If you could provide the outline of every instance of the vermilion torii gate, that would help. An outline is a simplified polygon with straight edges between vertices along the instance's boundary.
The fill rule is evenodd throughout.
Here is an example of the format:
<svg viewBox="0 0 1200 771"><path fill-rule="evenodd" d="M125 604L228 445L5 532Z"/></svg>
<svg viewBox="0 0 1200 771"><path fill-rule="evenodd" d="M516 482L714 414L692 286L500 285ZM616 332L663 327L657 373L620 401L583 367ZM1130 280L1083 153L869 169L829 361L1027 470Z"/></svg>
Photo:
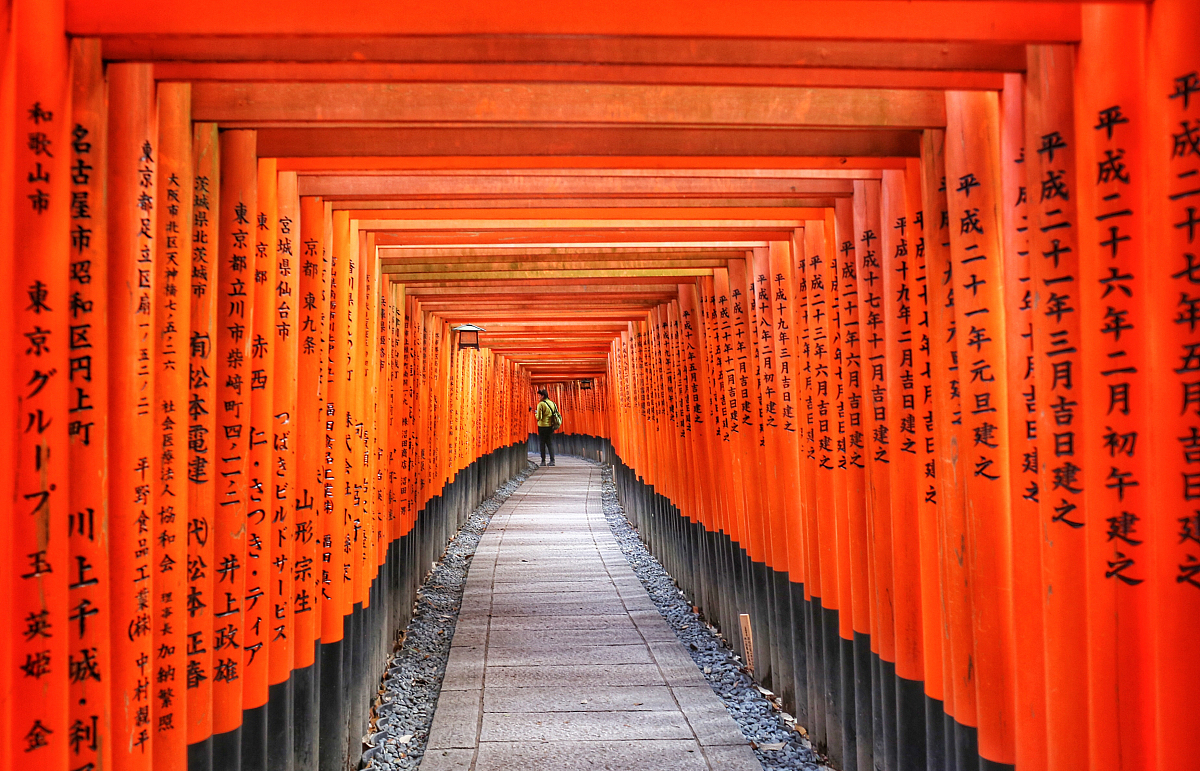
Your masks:
<svg viewBox="0 0 1200 771"><path fill-rule="evenodd" d="M534 385L551 386L575 445L617 464L625 505L693 602L732 639L741 613L752 616L760 680L781 695L815 744L839 769L1173 770L1197 766L1200 597L1200 203L1200 4L1192 0L1123 3L851 0L554 4L283 3L13 0L1 38L0 280L12 293L0 312L1 401L12 406L0 438L0 480L11 502L0 522L0 767L64 769L347 769L360 761L375 680L422 576L471 507L522 466ZM457 348L452 329L465 322L485 327L480 351Z"/></svg>

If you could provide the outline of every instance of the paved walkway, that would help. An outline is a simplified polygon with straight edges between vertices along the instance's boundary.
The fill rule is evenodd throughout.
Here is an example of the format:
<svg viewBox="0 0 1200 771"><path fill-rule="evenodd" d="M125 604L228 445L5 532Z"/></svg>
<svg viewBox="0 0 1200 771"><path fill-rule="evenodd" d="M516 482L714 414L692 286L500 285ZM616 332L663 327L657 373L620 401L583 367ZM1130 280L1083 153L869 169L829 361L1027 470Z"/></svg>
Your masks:
<svg viewBox="0 0 1200 771"><path fill-rule="evenodd" d="M471 564L446 674L421 771L522 769L564 771L690 771L694 770L761 771L761 767L741 732L659 612L622 555L602 514L600 469L575 458L559 458L557 467L538 469L494 515Z"/></svg>

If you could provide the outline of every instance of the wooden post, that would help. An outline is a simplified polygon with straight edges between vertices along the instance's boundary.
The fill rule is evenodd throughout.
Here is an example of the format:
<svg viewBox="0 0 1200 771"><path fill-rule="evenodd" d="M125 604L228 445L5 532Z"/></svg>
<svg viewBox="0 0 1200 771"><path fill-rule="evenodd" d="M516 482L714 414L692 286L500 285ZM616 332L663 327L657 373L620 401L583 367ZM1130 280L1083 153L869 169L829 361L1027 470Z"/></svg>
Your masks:
<svg viewBox="0 0 1200 771"><path fill-rule="evenodd" d="M1150 579L1152 554L1145 522L1156 515L1161 498L1149 489L1149 455L1141 437L1148 437L1150 342L1146 285L1151 261L1146 246L1146 114L1144 105L1147 8L1088 7L1083 13L1084 33L1078 52L1077 113L1074 134L1081 171L1078 181L1079 263L1078 286L1081 345L1081 420L1076 438L1088 482L1084 496L1087 518L1085 556L1088 626L1089 767L1095 771L1121 771L1153 768L1152 648Z"/></svg>
<svg viewBox="0 0 1200 771"><path fill-rule="evenodd" d="M16 70L12 15L13 7L10 3L0 15L7 23L0 32L0 114L6 116L0 122L0 233L14 233L15 213L15 158L16 111L14 106ZM16 574L9 564L0 574L0 623L5 633L0 634L0 692L0 766L11 767L14 754L12 708L15 694L13 662L16 624L13 599ZM13 490L16 461L16 419L10 409L0 421L0 487L7 497ZM16 313L12 303L4 303L0 311L0 356L12 362L18 350L14 325ZM14 239L4 236L0 241L0 286L14 286ZM15 522L10 518L0 518L0 543L16 545ZM13 378L0 378L0 403L15 404L17 397ZM10 561L16 552L9 550L5 552Z"/></svg>
<svg viewBox="0 0 1200 771"><path fill-rule="evenodd" d="M882 224L880 219L881 185L874 180L856 180L853 217L863 362L864 432L866 436L866 510L868 534L869 584L872 613L871 649L879 658L872 669L873 716L872 743L875 762L886 762L890 736L894 731L894 683L890 675L884 677L885 662L895 664L895 634L894 605L892 586L892 534L889 498L890 464L896 449L887 425L889 404L887 379L883 266L880 256Z"/></svg>
<svg viewBox="0 0 1200 771"><path fill-rule="evenodd" d="M1083 498L1088 485L1102 482L1085 478L1079 432L1082 416L1081 333L1077 202L1073 46L1031 45L1027 47L1026 136L1026 185L1029 202L1029 245L1033 291L1033 340L1037 412L1038 455L1041 472L1039 499L1041 518L1047 709L1048 769L1056 771L1074 766L1089 752L1087 661L1077 653L1087 647L1086 571L1085 560L1087 518Z"/></svg>
<svg viewBox="0 0 1200 771"><path fill-rule="evenodd" d="M1016 764L1034 769L1046 768L1045 675L1042 603L1041 533L1039 499L1040 474L1037 445L1037 389L1034 377L1034 352L1032 334L1034 290L1030 272L1028 198L1025 174L1026 151L1024 129L1024 77L1017 73L1006 75L1002 93L1000 137L1005 295L1009 390L1010 502L1013 527L1013 609L1027 632L1015 635L1015 682L1017 706L1014 727Z"/></svg>
<svg viewBox="0 0 1200 771"><path fill-rule="evenodd" d="M264 710L268 697L269 645L273 633L271 576L274 547L272 484L274 469L272 438L274 423L273 398L275 335L274 313L277 235L277 173L275 159L258 158L256 205L250 212L252 253L249 268L252 283L248 291L254 311L245 332L250 344L242 385L246 393L249 412L247 427L248 450L247 549L245 599L243 607L242 676L244 718L242 745L243 765L250 769L264 767L268 732Z"/></svg>
<svg viewBox="0 0 1200 771"><path fill-rule="evenodd" d="M323 559L323 582L327 591L323 594L322 625L321 639L323 644L340 642L343 638L343 618L346 613L346 602L348 563L343 548L345 505L343 476L346 459L344 428L346 417L343 408L347 378L346 321L349 251L349 222L347 212L334 212L331 237L332 251L330 282L327 400L325 417L326 449L324 476L325 516L324 521L323 551L330 559Z"/></svg>
<svg viewBox="0 0 1200 771"><path fill-rule="evenodd" d="M11 636L10 660L3 662L12 677L9 757L53 768L68 764L68 708L62 696L67 691L68 652L77 645L69 615L70 585L79 583L69 554L67 520L71 498L68 458L70 325L74 323L69 314L69 185L71 96L62 3L14 3L12 24L16 71L15 104L6 121L15 126L13 165L3 184L13 186L11 230L3 235L12 239L10 297L13 315L12 384L17 400L4 429L16 431L10 461L14 481L6 519L11 520L10 562L11 615L4 632Z"/></svg>
<svg viewBox="0 0 1200 771"><path fill-rule="evenodd" d="M920 159L908 159L906 166L906 203L909 251L913 261L912 319L918 453L916 508L919 550L921 629L920 687L924 694L923 705L900 710L917 719L923 715L924 736L914 741L912 754L902 747L899 754L902 759L923 757L926 766L936 768L944 758L943 721L940 706L944 691L942 664L942 638L940 549L935 418L935 382L932 364L932 344L931 282L927 267L926 213L923 192L924 171Z"/></svg>
<svg viewBox="0 0 1200 771"><path fill-rule="evenodd" d="M939 613L942 632L943 706L947 718L942 736L945 762L956 755L957 726L973 727L975 723L975 690L959 676L959 663L967 663L965 654L973 645L970 626L959 623L964 613L969 617L968 577L951 555L961 550L964 510L964 467L958 451L957 426L962 422L960 374L956 341L958 333L955 315L954 266L950 253L951 241L949 211L946 191L945 134L939 130L927 130L922 137L922 194L926 215L926 272L929 277L931 341L930 360L935 379L934 432L936 488L939 514L939 559L942 593ZM926 749L932 756L938 750L931 742Z"/></svg>
<svg viewBox="0 0 1200 771"><path fill-rule="evenodd" d="M896 690L896 766L902 769L921 769L926 765L924 715L920 682L923 677L923 662L920 522L918 501L921 470L918 428L919 372L916 359L920 330L916 227L910 214L910 198L920 199L919 177L900 170L884 170L881 203L881 242L885 321L884 325L889 411L887 423L892 447L889 481L894 581L895 654L893 683Z"/></svg>
<svg viewBox="0 0 1200 771"><path fill-rule="evenodd" d="M193 125L193 158L194 166L191 232L190 303L188 428L187 604L186 678L188 741L194 752L211 765L211 738L214 732L213 668L214 662L215 543L219 489L223 481L216 475L217 417L221 410L216 400L218 359L218 310L227 300L219 295L218 219L220 211L220 169L218 128L214 123L200 123Z"/></svg>
<svg viewBox="0 0 1200 771"><path fill-rule="evenodd" d="M299 523L299 502L296 493L298 403L297 385L299 258L301 224L296 172L280 172L277 179L276 244L274 253L275 279L271 289L271 334L273 360L271 445L273 452L269 486L270 500L272 560L269 566L270 604L268 679L270 702L268 713L268 761L288 767L294 747L293 696L292 676L295 659L297 593L294 587L297 530Z"/></svg>
<svg viewBox="0 0 1200 771"><path fill-rule="evenodd" d="M299 204L298 235L293 240L293 283L296 299L291 304L297 317L296 342L296 399L293 435L296 449L293 576L294 662L297 680L296 693L295 756L297 769L316 771L317 751L319 700L319 684L315 679L316 646L321 636L319 617L322 589L322 517L324 457L324 374L327 357L326 319L328 311L328 256L325 250L323 202L318 198L302 197Z"/></svg>
<svg viewBox="0 0 1200 771"><path fill-rule="evenodd" d="M154 767L181 771L187 768L187 697L186 693L188 561L187 530L188 515L187 444L189 369L189 329L191 321L191 296L193 180L191 84L165 83L159 85L158 180L159 201L156 233L153 355L156 363L154 383L152 469L155 498L152 529L155 547L153 590L154 598L152 723L154 728Z"/></svg>
<svg viewBox="0 0 1200 771"><path fill-rule="evenodd" d="M978 708L979 756L997 763L1013 762L1012 731L1014 705L1012 638L1011 543L1008 430L1007 363L1004 308L998 99L994 93L947 92L947 188L950 211L959 376L963 405L958 447L965 456L966 527L966 565L971 574L974 646L966 677L974 682Z"/></svg>
<svg viewBox="0 0 1200 771"><path fill-rule="evenodd" d="M155 490L152 461L153 410L156 363L153 356L155 322L154 293L155 220L159 206L155 182L160 155L155 124L154 80L150 64L116 64L109 66L109 138L108 183L110 414L123 416L110 424L111 502L110 515L113 652L112 703L123 707L113 709L113 764L123 771L151 768L153 757L152 691L154 677L152 631L155 624L152 582L157 562L154 534Z"/></svg>
<svg viewBox="0 0 1200 771"><path fill-rule="evenodd" d="M254 226L257 192L256 136L254 131L234 130L221 132L219 145L220 177L218 216L217 318L216 325L216 442L214 450L216 492L213 611L213 666L210 676L213 683L213 767L240 768L240 733L243 705L243 660L241 646L247 642L245 608L247 561L248 462L251 438L250 343L254 306Z"/></svg>
<svg viewBox="0 0 1200 771"><path fill-rule="evenodd" d="M1200 23L1200 6L1180 0L1163 0L1150 9L1145 86L1146 132L1147 315L1150 339L1148 412L1149 488L1154 507L1144 531L1153 552L1148 586L1153 593L1152 608L1154 708L1153 747L1156 771L1187 765L1195 757L1200 739L1200 717L1189 705L1195 690L1188 686L1200 677L1200 661L1193 655L1196 619L1200 616L1200 524L1196 515L1200 486L1200 376L1200 327L1194 321L1200 274L1200 235L1194 227L1200 207L1197 180L1200 164L1200 57L1191 31ZM1119 128L1136 128L1132 121Z"/></svg>
<svg viewBox="0 0 1200 771"><path fill-rule="evenodd" d="M840 765L844 760L843 700L840 663L840 589L837 558L837 523L838 491L835 478L834 414L836 409L831 375L832 351L831 293L828 284L829 270L825 226L823 222L806 226L804 256L806 261L807 299L813 380L813 406L815 429L816 495L813 528L815 535L817 568L820 572L820 635L818 643L823 686L822 695L827 745L831 759Z"/></svg>
<svg viewBox="0 0 1200 771"><path fill-rule="evenodd" d="M109 358L106 334L107 303L106 130L106 93L99 39L74 39L71 46L72 90L71 164L79 173L71 175L71 262L68 286L71 294L70 325L88 333L77 350L68 350L68 390L87 408L69 416L68 431L72 477L67 527L71 565L91 565L87 581L73 581L66 600L73 613L96 609L84 626L74 623L64 632L69 640L68 664L85 676L71 678L68 703L70 725L86 727L94 739L71 746L70 764L112 766L110 690L103 674L111 672L109 584L109 553L108 374Z"/></svg>

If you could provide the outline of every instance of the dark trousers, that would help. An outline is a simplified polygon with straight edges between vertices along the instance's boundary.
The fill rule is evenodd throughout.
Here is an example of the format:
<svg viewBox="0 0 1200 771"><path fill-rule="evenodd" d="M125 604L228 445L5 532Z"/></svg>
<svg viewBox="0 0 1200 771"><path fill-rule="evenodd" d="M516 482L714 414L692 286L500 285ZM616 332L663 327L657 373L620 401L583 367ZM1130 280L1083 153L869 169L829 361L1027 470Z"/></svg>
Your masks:
<svg viewBox="0 0 1200 771"><path fill-rule="evenodd" d="M538 426L539 446L542 463L546 461L547 450L549 451L550 462L555 462L555 457L552 440L554 432L553 427L548 427Z"/></svg>

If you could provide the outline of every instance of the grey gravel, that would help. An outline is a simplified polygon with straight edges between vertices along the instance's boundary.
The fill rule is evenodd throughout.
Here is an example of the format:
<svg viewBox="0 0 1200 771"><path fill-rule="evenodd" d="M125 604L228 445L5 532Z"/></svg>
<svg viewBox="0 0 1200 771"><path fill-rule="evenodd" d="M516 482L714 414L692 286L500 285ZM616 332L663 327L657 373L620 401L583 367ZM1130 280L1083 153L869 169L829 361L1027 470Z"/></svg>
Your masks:
<svg viewBox="0 0 1200 771"><path fill-rule="evenodd" d="M766 771L814 771L827 768L826 761L794 727L794 720L762 692L717 630L692 610L692 606L667 572L646 548L635 529L627 519L618 498L610 466L602 465L602 499L604 515L622 552L664 618L672 628L746 737Z"/></svg>
<svg viewBox="0 0 1200 771"><path fill-rule="evenodd" d="M480 539L492 516L536 468L531 464L473 511L426 578L417 595L413 617L389 661L380 688L380 698L372 713L368 735L364 739L363 768L400 771L418 768L424 754L448 659L468 569Z"/></svg>

